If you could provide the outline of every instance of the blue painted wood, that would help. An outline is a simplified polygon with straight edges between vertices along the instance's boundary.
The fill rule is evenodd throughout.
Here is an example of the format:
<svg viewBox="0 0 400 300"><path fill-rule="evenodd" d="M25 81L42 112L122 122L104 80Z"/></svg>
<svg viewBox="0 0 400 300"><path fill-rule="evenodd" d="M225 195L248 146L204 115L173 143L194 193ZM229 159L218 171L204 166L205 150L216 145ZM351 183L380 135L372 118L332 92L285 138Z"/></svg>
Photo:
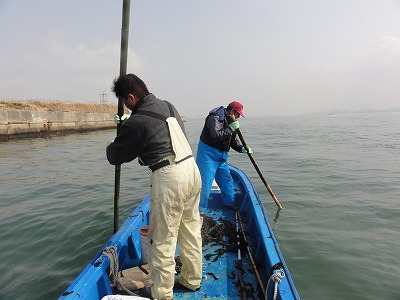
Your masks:
<svg viewBox="0 0 400 300"><path fill-rule="evenodd" d="M234 167L230 167L235 186L235 205L239 209L243 223L245 227L246 236L256 262L264 287L267 286L268 279L272 272L271 267L280 262L283 267L278 271L285 271L285 276L278 287L278 298L283 300L300 299L290 274L269 223L264 206L249 179L243 172ZM59 299L100 299L105 296L113 294L107 272L109 261L107 257L101 254L106 246L117 246L120 270L126 269L140 265L142 261L140 243L140 228L148 224L150 205L148 195L128 218L120 228L82 272ZM174 299L240 299L240 290L238 282L237 262L238 258L237 251L225 252L220 256L215 255L222 245L203 245L203 276L201 289L196 292L187 292L178 289L174 290ZM230 208L223 207L219 190L212 190L209 201L209 208L206 212L206 217L211 217L219 223L226 221L235 224L235 211ZM243 277L249 297L262 300L263 296L247 253L242 251ZM272 284L268 292L268 298L272 300L273 290ZM176 251L179 256L179 244Z"/></svg>

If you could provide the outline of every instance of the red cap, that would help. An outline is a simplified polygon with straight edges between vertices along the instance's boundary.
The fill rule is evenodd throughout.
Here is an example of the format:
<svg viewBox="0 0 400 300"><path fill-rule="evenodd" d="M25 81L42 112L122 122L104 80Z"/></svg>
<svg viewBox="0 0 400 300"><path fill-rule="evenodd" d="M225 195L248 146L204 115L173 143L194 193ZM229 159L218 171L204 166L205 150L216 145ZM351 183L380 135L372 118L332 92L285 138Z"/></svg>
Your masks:
<svg viewBox="0 0 400 300"><path fill-rule="evenodd" d="M244 119L245 117L243 113L243 106L240 102L236 101L231 102L228 106L230 109L234 109L237 113L238 112Z"/></svg>

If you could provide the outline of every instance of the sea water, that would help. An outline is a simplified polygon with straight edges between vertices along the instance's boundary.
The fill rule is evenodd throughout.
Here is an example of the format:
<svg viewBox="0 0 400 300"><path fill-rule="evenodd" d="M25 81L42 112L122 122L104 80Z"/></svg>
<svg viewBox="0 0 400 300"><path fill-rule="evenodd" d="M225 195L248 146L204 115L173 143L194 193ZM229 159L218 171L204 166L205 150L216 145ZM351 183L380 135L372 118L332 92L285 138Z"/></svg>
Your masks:
<svg viewBox="0 0 400 300"><path fill-rule="evenodd" d="M298 291L302 299L400 299L400 112L376 113L253 118L240 119L240 129L247 144L251 147L256 163L284 209L278 209L247 155L230 151L229 163L243 170L250 178L265 205L271 225ZM115 136L115 129L43 138L18 139L0 143L0 239L1 243L0 266L0 299L57 299L113 234L114 194L115 167L106 162L105 148ZM149 191L150 170L134 161L122 165L120 193L120 225ZM204 118L188 118L185 124L189 140L195 153Z"/></svg>

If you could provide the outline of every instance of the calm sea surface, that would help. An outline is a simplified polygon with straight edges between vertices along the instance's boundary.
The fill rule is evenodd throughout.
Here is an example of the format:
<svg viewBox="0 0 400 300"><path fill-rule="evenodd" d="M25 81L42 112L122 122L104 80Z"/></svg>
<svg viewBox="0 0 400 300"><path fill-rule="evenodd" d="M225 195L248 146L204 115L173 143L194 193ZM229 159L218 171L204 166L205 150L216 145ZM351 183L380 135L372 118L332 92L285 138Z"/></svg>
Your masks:
<svg viewBox="0 0 400 300"><path fill-rule="evenodd" d="M373 113L324 116L271 117L241 119L241 131L247 143L253 150L253 157L284 209L279 211L247 156L231 151L229 162L248 174L265 204L269 219L299 293L302 299L400 299L400 113ZM114 130L0 142L0 239L1 243L0 266L0 299L57 299L111 236L113 228L114 167L108 164L105 155L105 148L115 135ZM149 191L150 171L134 162L122 165L121 177L120 224ZM185 124L189 138L195 152L203 118L189 118Z"/></svg>

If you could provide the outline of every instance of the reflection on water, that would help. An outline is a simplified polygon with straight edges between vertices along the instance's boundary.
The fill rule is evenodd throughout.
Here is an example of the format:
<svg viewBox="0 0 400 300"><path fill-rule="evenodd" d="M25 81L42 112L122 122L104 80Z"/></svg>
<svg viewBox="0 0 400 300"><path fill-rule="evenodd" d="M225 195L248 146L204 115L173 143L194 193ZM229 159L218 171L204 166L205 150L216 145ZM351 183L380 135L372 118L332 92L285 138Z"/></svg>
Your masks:
<svg viewBox="0 0 400 300"><path fill-rule="evenodd" d="M231 152L229 162L243 170L249 176L266 208L272 227L301 297L305 299L400 299L400 293L396 285L400 280L400 262L396 251L400 248L400 210L397 202L400 197L400 166L397 162L400 154L400 114L361 114L357 115L282 117L252 119L248 118L241 120L241 131L263 175L284 208L279 211L247 155ZM55 299L61 294L113 234L114 166L109 165L105 156L105 146L116 136L113 130L49 137L0 142L0 239L3 245L0 263L0 299ZM149 191L149 171L135 161L122 166L120 200L120 224ZM189 140L195 153L198 139L204 120L188 118L185 124ZM382 280L377 284L376 278L388 278L389 273L391 280Z"/></svg>

